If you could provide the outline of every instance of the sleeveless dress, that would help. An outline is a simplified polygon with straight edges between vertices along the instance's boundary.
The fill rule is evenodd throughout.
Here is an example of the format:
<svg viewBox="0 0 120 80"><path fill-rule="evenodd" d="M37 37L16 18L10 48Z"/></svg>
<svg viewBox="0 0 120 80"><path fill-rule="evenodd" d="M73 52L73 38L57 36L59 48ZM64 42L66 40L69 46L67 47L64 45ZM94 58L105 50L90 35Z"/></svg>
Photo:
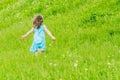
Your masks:
<svg viewBox="0 0 120 80"><path fill-rule="evenodd" d="M42 25L38 28L35 27L34 30L34 34L33 41L32 45L30 49L30 52L34 52L33 53L37 52L38 49L44 49L45 52L46 48L46 45L44 31L44 25Z"/></svg>

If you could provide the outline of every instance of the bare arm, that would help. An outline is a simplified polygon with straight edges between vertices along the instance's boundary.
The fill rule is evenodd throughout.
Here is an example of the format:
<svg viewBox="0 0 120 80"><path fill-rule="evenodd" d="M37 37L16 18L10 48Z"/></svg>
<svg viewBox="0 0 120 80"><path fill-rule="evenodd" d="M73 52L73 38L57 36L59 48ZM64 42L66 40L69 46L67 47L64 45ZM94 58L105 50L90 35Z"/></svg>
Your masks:
<svg viewBox="0 0 120 80"><path fill-rule="evenodd" d="M27 34L22 35L21 40L23 40L28 36L34 31L34 28L33 28L26 33Z"/></svg>
<svg viewBox="0 0 120 80"><path fill-rule="evenodd" d="M47 34L53 39L51 40L56 40L56 39L48 29L44 24L44 29Z"/></svg>

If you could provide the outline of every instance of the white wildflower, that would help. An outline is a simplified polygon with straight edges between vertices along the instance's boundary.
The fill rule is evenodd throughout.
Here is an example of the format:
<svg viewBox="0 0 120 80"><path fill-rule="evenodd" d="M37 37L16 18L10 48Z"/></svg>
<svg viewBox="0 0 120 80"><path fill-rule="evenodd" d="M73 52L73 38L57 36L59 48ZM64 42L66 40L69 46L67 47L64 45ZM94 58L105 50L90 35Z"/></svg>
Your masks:
<svg viewBox="0 0 120 80"><path fill-rule="evenodd" d="M79 65L76 63L74 63L74 67L77 67Z"/></svg>

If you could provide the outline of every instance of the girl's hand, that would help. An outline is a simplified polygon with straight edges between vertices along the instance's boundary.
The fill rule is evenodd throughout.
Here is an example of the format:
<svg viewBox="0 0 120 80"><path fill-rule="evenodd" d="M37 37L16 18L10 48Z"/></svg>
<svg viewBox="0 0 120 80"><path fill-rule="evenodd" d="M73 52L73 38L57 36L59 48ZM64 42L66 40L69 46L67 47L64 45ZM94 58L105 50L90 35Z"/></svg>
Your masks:
<svg viewBox="0 0 120 80"><path fill-rule="evenodd" d="M34 31L34 30L33 26L32 29L27 32L26 34L21 37L21 40L23 40L28 36Z"/></svg>
<svg viewBox="0 0 120 80"><path fill-rule="evenodd" d="M21 40L24 40L25 38L24 34L21 38Z"/></svg>
<svg viewBox="0 0 120 80"><path fill-rule="evenodd" d="M53 36L52 39L54 41L57 39Z"/></svg>

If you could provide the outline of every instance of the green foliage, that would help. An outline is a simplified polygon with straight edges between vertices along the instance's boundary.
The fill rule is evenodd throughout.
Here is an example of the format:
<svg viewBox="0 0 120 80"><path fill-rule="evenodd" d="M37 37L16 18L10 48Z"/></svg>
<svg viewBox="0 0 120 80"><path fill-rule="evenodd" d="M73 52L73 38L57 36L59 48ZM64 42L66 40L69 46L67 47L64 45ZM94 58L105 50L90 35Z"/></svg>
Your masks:
<svg viewBox="0 0 120 80"><path fill-rule="evenodd" d="M0 60L0 80L119 80L120 78L120 40L120 4L120 0L63 0L1 0L0 3ZM57 39L54 43L46 34L47 50L45 53L40 54L38 58L35 57L34 54L30 54L29 49L32 42L32 38L33 34L29 36L26 40L22 41L21 42L20 37L30 29L32 25L32 18L37 14L42 14L44 17L44 23L56 37Z"/></svg>

